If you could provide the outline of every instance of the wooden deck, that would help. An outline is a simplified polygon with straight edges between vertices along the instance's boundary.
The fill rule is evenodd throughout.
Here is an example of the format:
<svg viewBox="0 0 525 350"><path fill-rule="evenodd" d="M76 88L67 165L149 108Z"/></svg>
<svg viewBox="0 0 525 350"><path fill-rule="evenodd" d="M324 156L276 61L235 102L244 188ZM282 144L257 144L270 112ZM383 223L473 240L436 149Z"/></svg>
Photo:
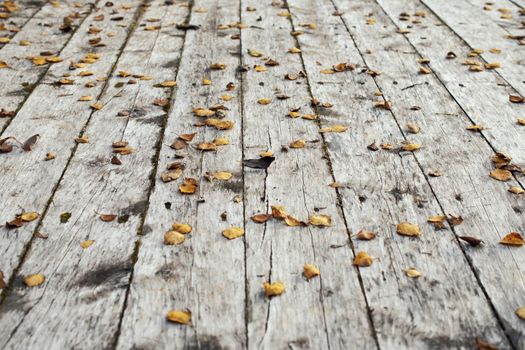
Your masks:
<svg viewBox="0 0 525 350"><path fill-rule="evenodd" d="M3 0L0 13L0 349L525 349L525 249L520 234L525 234L525 31L525 0L311 0L191 0L187 2L176 0Z"/></svg>

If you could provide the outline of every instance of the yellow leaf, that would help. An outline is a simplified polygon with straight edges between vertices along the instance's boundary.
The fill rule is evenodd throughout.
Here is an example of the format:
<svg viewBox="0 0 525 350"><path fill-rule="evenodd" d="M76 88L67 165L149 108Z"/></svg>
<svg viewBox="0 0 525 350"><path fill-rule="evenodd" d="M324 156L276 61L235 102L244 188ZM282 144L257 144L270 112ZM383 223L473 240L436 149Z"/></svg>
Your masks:
<svg viewBox="0 0 525 350"><path fill-rule="evenodd" d="M93 240L87 240L80 243L81 248L86 249L90 247L95 241Z"/></svg>
<svg viewBox="0 0 525 350"><path fill-rule="evenodd" d="M284 283L280 281L276 281L278 282L271 283L265 282L263 285L264 290L267 297L278 296L282 294L286 291Z"/></svg>
<svg viewBox="0 0 525 350"><path fill-rule="evenodd" d="M218 98L224 101L229 101L233 99L234 97L230 95L228 95L226 94L221 96Z"/></svg>
<svg viewBox="0 0 525 350"><path fill-rule="evenodd" d="M45 276L42 274L33 274L25 277L24 280L25 284L29 287L33 287L38 286L44 283L45 281Z"/></svg>
<svg viewBox="0 0 525 350"><path fill-rule="evenodd" d="M331 216L327 215L313 215L309 217L309 223L315 226L325 226L323 227L331 226Z"/></svg>
<svg viewBox="0 0 525 350"><path fill-rule="evenodd" d="M182 223L175 223L173 224L172 225L172 230L176 231L182 234L187 234L191 232L192 231L192 227L190 225Z"/></svg>
<svg viewBox="0 0 525 350"><path fill-rule="evenodd" d="M521 246L525 244L525 242L523 238L519 233L515 232L511 232L501 239L499 243L501 244L513 246Z"/></svg>
<svg viewBox="0 0 525 350"><path fill-rule="evenodd" d="M4 61L0 60L0 68L5 68L9 67L7 63Z"/></svg>
<svg viewBox="0 0 525 350"><path fill-rule="evenodd" d="M223 171L218 171L220 172L216 172L212 173L212 176L217 179L222 180L228 180L232 178L232 173Z"/></svg>
<svg viewBox="0 0 525 350"><path fill-rule="evenodd" d="M205 85L211 85L212 83L213 82L209 79L205 78L202 79L202 84Z"/></svg>
<svg viewBox="0 0 525 350"><path fill-rule="evenodd" d="M525 307L521 307L519 308L518 308L515 312L517 316L523 320L525 320Z"/></svg>
<svg viewBox="0 0 525 350"><path fill-rule="evenodd" d="M411 278L418 278L422 276L423 274L414 268L410 268L406 270L405 271L406 275Z"/></svg>
<svg viewBox="0 0 525 350"><path fill-rule="evenodd" d="M185 241L185 237L182 233L175 231L168 231L164 233L164 244L167 245L177 245L181 244Z"/></svg>
<svg viewBox="0 0 525 350"><path fill-rule="evenodd" d="M368 253L361 251L357 253L357 254L353 261L353 265L361 267L366 267L371 266L373 262L373 259Z"/></svg>
<svg viewBox="0 0 525 350"><path fill-rule="evenodd" d="M306 278L309 279L320 275L320 270L315 266L311 264L305 264L303 268L304 269L303 273Z"/></svg>
<svg viewBox="0 0 525 350"><path fill-rule="evenodd" d="M404 145L403 144L402 149L405 151L415 151L420 149L422 145L413 143L409 143Z"/></svg>
<svg viewBox="0 0 525 350"><path fill-rule="evenodd" d="M512 178L512 174L510 171L503 169L498 168L491 171L490 176L495 179L501 181L507 181L511 179Z"/></svg>
<svg viewBox="0 0 525 350"><path fill-rule="evenodd" d="M295 53L294 54L302 52L301 51L301 49L294 47L292 49L291 47L288 51L291 53Z"/></svg>
<svg viewBox="0 0 525 350"><path fill-rule="evenodd" d="M179 324L185 325L191 322L191 313L190 311L182 310L172 310L167 313L166 318L168 321Z"/></svg>
<svg viewBox="0 0 525 350"><path fill-rule="evenodd" d="M252 49L248 49L248 52L250 56L255 57L260 57L264 55L260 52L256 50Z"/></svg>
<svg viewBox="0 0 525 350"><path fill-rule="evenodd" d="M183 182L179 187L179 191L183 194L194 194L198 188L198 184L196 180L192 178L185 178Z"/></svg>
<svg viewBox="0 0 525 350"><path fill-rule="evenodd" d="M228 145L229 143L229 139L227 138L221 137L223 138L216 138L213 142L214 145L219 146Z"/></svg>
<svg viewBox="0 0 525 350"><path fill-rule="evenodd" d="M271 103L271 99L267 98L262 98L257 101L257 102L262 105L267 105Z"/></svg>
<svg viewBox="0 0 525 350"><path fill-rule="evenodd" d="M290 215L289 215L284 218L285 223L289 226L293 227L300 226L306 226L306 223L303 222L297 219Z"/></svg>
<svg viewBox="0 0 525 350"><path fill-rule="evenodd" d="M215 115L215 111L209 109L203 108L195 108L191 111L193 112L195 116L200 117L210 117L214 115Z"/></svg>
<svg viewBox="0 0 525 350"><path fill-rule="evenodd" d="M401 235L407 236L416 237L420 235L420 229L418 225L407 222L403 222L399 224L398 223L396 230L397 233Z"/></svg>
<svg viewBox="0 0 525 350"><path fill-rule="evenodd" d="M520 187L516 186L512 186L510 187L509 187L508 191L515 194L521 194L525 192L525 190Z"/></svg>
<svg viewBox="0 0 525 350"><path fill-rule="evenodd" d="M223 236L230 240L238 238L244 235L244 229L239 227L232 227L222 231Z"/></svg>
<svg viewBox="0 0 525 350"><path fill-rule="evenodd" d="M79 101L90 101L94 98L91 96L81 96L79 99Z"/></svg>
<svg viewBox="0 0 525 350"><path fill-rule="evenodd" d="M257 65L255 65L254 70L257 72L266 72L267 70L267 68L263 66Z"/></svg>
<svg viewBox="0 0 525 350"><path fill-rule="evenodd" d="M331 125L333 126L325 127L320 129L319 132L323 133L328 132L336 132L338 133L346 131L349 128L342 125Z"/></svg>
<svg viewBox="0 0 525 350"><path fill-rule="evenodd" d="M28 222L29 222L33 221L39 217L39 214L36 212L26 212L22 214L21 213L20 217L23 221Z"/></svg>
<svg viewBox="0 0 525 350"><path fill-rule="evenodd" d="M98 102L95 103L90 105L90 107L96 110L98 110L102 109L104 105L102 103Z"/></svg>
<svg viewBox="0 0 525 350"><path fill-rule="evenodd" d="M173 87L177 85L176 81L164 81L163 83L162 81L159 85L163 87Z"/></svg>
<svg viewBox="0 0 525 350"><path fill-rule="evenodd" d="M301 139L300 140L296 140L290 143L289 147L296 149L304 148L306 144L306 141Z"/></svg>
<svg viewBox="0 0 525 350"><path fill-rule="evenodd" d="M273 152L271 151L266 151L259 153L259 156L262 158L269 157L273 156Z"/></svg>
<svg viewBox="0 0 525 350"><path fill-rule="evenodd" d="M10 38L6 37L0 37L0 43L8 43L10 42Z"/></svg>

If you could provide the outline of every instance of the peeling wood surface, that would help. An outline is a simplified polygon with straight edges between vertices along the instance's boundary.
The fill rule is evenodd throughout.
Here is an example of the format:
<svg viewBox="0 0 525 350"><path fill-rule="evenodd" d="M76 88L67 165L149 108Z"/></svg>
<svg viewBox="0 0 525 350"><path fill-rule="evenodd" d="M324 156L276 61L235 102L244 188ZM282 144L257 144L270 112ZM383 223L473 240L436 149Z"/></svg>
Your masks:
<svg viewBox="0 0 525 350"><path fill-rule="evenodd" d="M161 348L238 349L477 349L484 342L500 349L523 349L525 324L515 312L525 305L524 248L498 244L510 232L525 234L523 195L525 156L525 104L508 101L525 96L523 0L460 0L446 3L432 0L280 1L264 4L254 0L126 1L25 1L0 3L0 146L13 145L13 150L0 155L0 349L157 349ZM504 182L490 177L495 151L513 158ZM192 226L181 244L166 245L165 234L175 222ZM282 206L289 216L258 223L251 216L272 213L272 206ZM404 221L419 225L420 237L404 237L395 228ZM187 325L168 322L167 313L174 310L191 316ZM285 293L268 297L262 284L283 282ZM371 266L356 267L352 262L366 251L373 259ZM321 275L309 279L302 273L305 263L318 267ZM426 219L437 215L454 219L434 228ZM460 236L469 236L484 241L477 247L469 246ZM359 240L361 229L378 234L372 241ZM263 164L262 152L270 152L275 159L265 170ZM187 195L178 190L185 180L196 184ZM20 144L37 133L39 137L25 151ZM222 232L232 228L242 236L228 240ZM315 217L331 220L327 227L313 225ZM406 275L410 267L423 274L418 279ZM416 151L402 150L406 144L422 146ZM214 151L199 150L204 142ZM169 170L175 179L165 181Z"/></svg>

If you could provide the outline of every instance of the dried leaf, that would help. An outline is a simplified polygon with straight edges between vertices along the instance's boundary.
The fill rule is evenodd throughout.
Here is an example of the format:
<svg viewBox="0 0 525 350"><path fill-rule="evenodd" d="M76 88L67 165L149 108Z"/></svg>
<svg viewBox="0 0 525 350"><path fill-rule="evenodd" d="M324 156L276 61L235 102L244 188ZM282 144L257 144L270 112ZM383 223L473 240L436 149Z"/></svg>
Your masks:
<svg viewBox="0 0 525 350"><path fill-rule="evenodd" d="M515 311L515 312L518 317L524 320L525 320L525 307L521 307L519 308Z"/></svg>
<svg viewBox="0 0 525 350"><path fill-rule="evenodd" d="M525 244L525 242L523 238L519 233L515 232L511 232L501 239L499 243L501 244L513 246L521 246Z"/></svg>
<svg viewBox="0 0 525 350"><path fill-rule="evenodd" d="M319 132L324 133L331 132L335 132L340 133L345 131L349 128L342 125L331 125L333 126L325 127L319 129Z"/></svg>
<svg viewBox="0 0 525 350"><path fill-rule="evenodd" d="M258 214L251 216L251 220L257 223L264 223L269 220L272 216L268 214Z"/></svg>
<svg viewBox="0 0 525 350"><path fill-rule="evenodd" d="M407 236L416 237L420 235L420 229L418 225L407 222L403 222L399 224L398 223L396 230L397 233L401 235Z"/></svg>
<svg viewBox="0 0 525 350"><path fill-rule="evenodd" d="M36 212L25 212L20 215L21 220L25 222L30 222L36 220L39 216L40 215Z"/></svg>
<svg viewBox="0 0 525 350"><path fill-rule="evenodd" d="M102 214L98 217L104 222L110 222L114 221L117 217L117 215L111 214Z"/></svg>
<svg viewBox="0 0 525 350"><path fill-rule="evenodd" d="M303 273L306 278L309 279L320 275L320 271L315 265L309 264L305 264L303 268Z"/></svg>
<svg viewBox="0 0 525 350"><path fill-rule="evenodd" d="M198 187L198 181L192 178L185 178L183 182L179 187L179 191L183 194L194 194L196 191Z"/></svg>
<svg viewBox="0 0 525 350"><path fill-rule="evenodd" d="M33 274L26 276L24 279L25 284L29 287L33 287L38 286L44 283L45 281L45 276L42 274Z"/></svg>
<svg viewBox="0 0 525 350"><path fill-rule="evenodd" d="M238 238L244 235L244 229L239 227L232 227L222 231L223 236L230 240Z"/></svg>
<svg viewBox="0 0 525 350"><path fill-rule="evenodd" d="M285 206L276 205L275 206L271 206L272 216L277 219L281 219L283 220L289 215L284 207Z"/></svg>
<svg viewBox="0 0 525 350"><path fill-rule="evenodd" d="M271 103L271 99L267 98L262 98L257 101L257 102L262 105L267 105Z"/></svg>
<svg viewBox="0 0 525 350"><path fill-rule="evenodd" d="M284 218L285 223L289 226L293 227L300 226L306 226L308 225L304 222L297 219L290 215L289 215Z"/></svg>
<svg viewBox="0 0 525 350"><path fill-rule="evenodd" d="M172 224L172 230L176 231L182 234L188 234L192 231L192 227L190 225L182 223L176 223Z"/></svg>
<svg viewBox="0 0 525 350"><path fill-rule="evenodd" d="M508 191L515 194L521 194L525 192L525 190L523 188L516 186L512 186L510 187L509 187Z"/></svg>
<svg viewBox="0 0 525 350"><path fill-rule="evenodd" d="M90 246L94 244L95 241L93 240L87 240L80 243L81 248L86 249L90 247Z"/></svg>
<svg viewBox="0 0 525 350"><path fill-rule="evenodd" d="M298 149L304 148L306 144L306 141L301 139L300 140L296 140L291 142L289 145L291 148Z"/></svg>
<svg viewBox="0 0 525 350"><path fill-rule="evenodd" d="M459 236L460 239L466 242L471 246L475 247L480 245L480 244L484 242L481 239L473 237L467 236Z"/></svg>
<svg viewBox="0 0 525 350"><path fill-rule="evenodd" d="M284 283L280 281L276 281L278 282L271 283L265 282L263 285L264 290L267 297L278 296L282 294L286 291Z"/></svg>
<svg viewBox="0 0 525 350"><path fill-rule="evenodd" d="M359 252L358 252L353 261L353 265L361 267L367 267L372 265L373 263L373 259L368 253L361 251Z"/></svg>
<svg viewBox="0 0 525 350"><path fill-rule="evenodd" d="M22 146L22 149L27 152L32 150L32 148L36 143L38 139L41 136L38 134L36 134L32 136L25 141Z"/></svg>
<svg viewBox="0 0 525 350"><path fill-rule="evenodd" d="M498 168L496 169L495 169L490 172L490 176L495 179L501 181L507 181L511 179L512 178L512 174L510 171Z"/></svg>
<svg viewBox="0 0 525 350"><path fill-rule="evenodd" d="M313 215L309 217L309 223L315 226L317 226L326 227L331 226L331 216L327 215Z"/></svg>
<svg viewBox="0 0 525 350"><path fill-rule="evenodd" d="M191 312L186 310L172 310L167 313L166 318L169 322L185 325L189 324L191 321Z"/></svg>
<svg viewBox="0 0 525 350"><path fill-rule="evenodd" d="M361 230L355 235L356 239L361 240L372 240L376 238L376 233L369 231L365 230Z"/></svg>
<svg viewBox="0 0 525 350"><path fill-rule="evenodd" d="M269 157L265 157L257 159L247 159L243 160L243 165L250 168L261 169L267 169L275 159L276 158L271 156Z"/></svg>
<svg viewBox="0 0 525 350"><path fill-rule="evenodd" d="M414 268L407 268L409 269L405 270L406 275L411 278L418 278L422 276L423 274Z"/></svg>
<svg viewBox="0 0 525 350"><path fill-rule="evenodd" d="M69 212L65 212L60 215L60 222L63 223L67 223L71 217L73 215Z"/></svg>
<svg viewBox="0 0 525 350"><path fill-rule="evenodd" d="M168 231L164 233L164 244L167 245L177 245L181 244L185 241L185 237L182 233L175 231Z"/></svg>
<svg viewBox="0 0 525 350"><path fill-rule="evenodd" d="M0 270L0 289L5 289L7 286L7 282L6 284L5 279L3 271Z"/></svg>

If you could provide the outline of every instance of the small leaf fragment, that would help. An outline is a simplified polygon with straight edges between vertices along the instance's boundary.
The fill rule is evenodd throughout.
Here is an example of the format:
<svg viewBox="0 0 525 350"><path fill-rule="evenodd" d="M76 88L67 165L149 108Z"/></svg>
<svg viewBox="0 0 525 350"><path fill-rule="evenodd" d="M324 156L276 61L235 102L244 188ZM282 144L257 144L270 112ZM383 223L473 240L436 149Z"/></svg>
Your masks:
<svg viewBox="0 0 525 350"><path fill-rule="evenodd" d="M80 243L81 248L86 249L90 247L90 246L94 244L95 241L93 240L86 240Z"/></svg>
<svg viewBox="0 0 525 350"><path fill-rule="evenodd" d="M361 230L355 235L356 239L361 240L372 240L376 238L376 233L369 231L365 230Z"/></svg>
<svg viewBox="0 0 525 350"><path fill-rule="evenodd" d="M331 216L327 215L313 215L309 217L309 223L315 226L326 227L331 226Z"/></svg>
<svg viewBox="0 0 525 350"><path fill-rule="evenodd" d="M177 245L181 244L185 241L185 237L182 233L175 231L168 231L164 233L164 244L167 245Z"/></svg>
<svg viewBox="0 0 525 350"><path fill-rule="evenodd" d="M272 216L268 214L256 214L252 216L251 215L251 220L257 223L264 223L269 220Z"/></svg>
<svg viewBox="0 0 525 350"><path fill-rule="evenodd" d="M523 238L520 233L515 232L511 232L505 236L501 239L499 243L504 245L517 246L521 246L525 244L525 242Z"/></svg>
<svg viewBox="0 0 525 350"><path fill-rule="evenodd" d="M182 234L188 234L192 231L192 227L190 225L183 223L173 223L172 226L172 230L176 231Z"/></svg>

